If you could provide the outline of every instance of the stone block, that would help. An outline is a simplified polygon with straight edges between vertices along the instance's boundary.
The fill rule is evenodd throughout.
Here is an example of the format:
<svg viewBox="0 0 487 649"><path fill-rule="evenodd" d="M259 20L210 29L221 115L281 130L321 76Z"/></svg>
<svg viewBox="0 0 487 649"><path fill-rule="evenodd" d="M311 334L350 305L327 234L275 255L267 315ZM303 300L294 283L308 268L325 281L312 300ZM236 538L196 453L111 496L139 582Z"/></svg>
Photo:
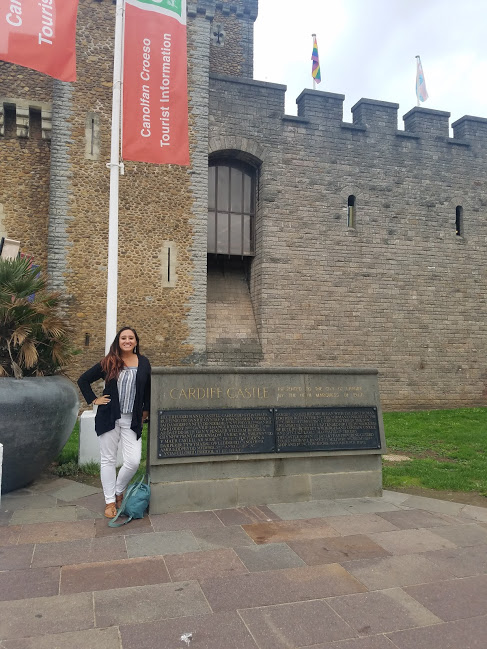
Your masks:
<svg viewBox="0 0 487 649"><path fill-rule="evenodd" d="M237 489L237 480L217 480L215 481L203 481L172 483L152 483L151 491L150 514L158 514L186 511L200 511L231 508L238 506Z"/></svg>
<svg viewBox="0 0 487 649"><path fill-rule="evenodd" d="M333 499L348 498L355 498L361 496L380 496L382 491L382 475L381 471L358 471L354 472L315 475L311 476L311 500Z"/></svg>
<svg viewBox="0 0 487 649"><path fill-rule="evenodd" d="M271 503L296 502L311 500L310 478L306 475L293 475L295 476L266 477L247 479L237 479L238 499L238 506L257 505Z"/></svg>

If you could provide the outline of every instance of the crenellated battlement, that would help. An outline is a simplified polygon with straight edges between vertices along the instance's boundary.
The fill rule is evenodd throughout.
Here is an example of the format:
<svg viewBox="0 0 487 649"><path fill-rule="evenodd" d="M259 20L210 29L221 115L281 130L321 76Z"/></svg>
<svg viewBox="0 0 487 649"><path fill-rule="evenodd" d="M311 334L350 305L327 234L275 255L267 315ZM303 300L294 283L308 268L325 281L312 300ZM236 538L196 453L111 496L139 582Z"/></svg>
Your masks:
<svg viewBox="0 0 487 649"><path fill-rule="evenodd" d="M455 121L452 125L454 134L454 138L465 139L478 139L487 140L487 118L476 117L467 115Z"/></svg>
<svg viewBox="0 0 487 649"><path fill-rule="evenodd" d="M187 16L194 17L198 14L204 14L208 19L212 20L216 12L220 12L222 15L227 16L233 14L239 17L247 17L255 21L258 14L258 0L188 0L187 5Z"/></svg>
<svg viewBox="0 0 487 649"><path fill-rule="evenodd" d="M334 123L343 127L357 126L373 132L395 133L399 135L408 135L429 138L446 138L450 140L449 133L449 120L451 113L422 107L414 107L403 116L404 131L397 129L399 104L365 98L360 99L351 109L353 120L352 124L343 121L343 103L346 95L306 89L297 97L298 116L311 121L321 121L329 126ZM487 140L487 118L476 117L465 115L452 124L455 140Z"/></svg>
<svg viewBox="0 0 487 649"><path fill-rule="evenodd" d="M17 137L22 138L29 138L31 135L31 124L33 117L33 112L40 114L40 122L41 136L43 140L50 140L52 127L52 105L49 103L42 103L20 99L0 97L0 136L5 136L8 129L8 121L10 116L14 124L15 132Z"/></svg>
<svg viewBox="0 0 487 649"><path fill-rule="evenodd" d="M218 84L226 85L225 89L221 88L220 92L227 94L237 104L253 104L257 99L261 110L289 124L293 123L312 126L321 125L323 129L343 129L366 132L371 134L416 139L443 140L451 144L468 146L487 142L487 118L465 115L451 124L454 137L450 137L449 112L420 107L414 107L403 116L404 130L398 129L398 116L399 104L366 98L362 98L351 108L352 122L344 121L343 106L346 95L309 89L303 90L296 100L297 106L297 116L285 114L285 100L286 86L278 84L224 75L211 74L210 79L210 86L216 89Z"/></svg>

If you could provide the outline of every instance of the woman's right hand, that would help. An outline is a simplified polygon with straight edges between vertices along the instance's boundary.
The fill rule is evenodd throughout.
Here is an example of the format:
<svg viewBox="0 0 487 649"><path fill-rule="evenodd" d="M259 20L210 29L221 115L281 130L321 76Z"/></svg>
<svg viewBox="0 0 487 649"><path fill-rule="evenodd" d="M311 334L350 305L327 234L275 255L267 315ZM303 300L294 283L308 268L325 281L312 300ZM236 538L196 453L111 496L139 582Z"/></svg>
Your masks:
<svg viewBox="0 0 487 649"><path fill-rule="evenodd" d="M92 405L105 405L111 402L109 395L102 395L101 397L97 397L92 403L94 404Z"/></svg>

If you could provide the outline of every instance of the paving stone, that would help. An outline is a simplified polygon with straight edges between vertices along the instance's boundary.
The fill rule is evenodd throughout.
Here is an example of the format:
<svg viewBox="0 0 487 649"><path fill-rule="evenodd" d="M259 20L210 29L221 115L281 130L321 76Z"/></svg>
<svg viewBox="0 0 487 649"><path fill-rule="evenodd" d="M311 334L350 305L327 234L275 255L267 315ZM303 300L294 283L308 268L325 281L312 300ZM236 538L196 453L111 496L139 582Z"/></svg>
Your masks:
<svg viewBox="0 0 487 649"><path fill-rule="evenodd" d="M0 526L5 526L9 524L13 511L4 511L0 510ZM249 522L251 521L246 521Z"/></svg>
<svg viewBox="0 0 487 649"><path fill-rule="evenodd" d="M222 549L181 554L175 554L165 555L164 559L172 581L197 580L202 580L210 577L241 574L247 573L248 571L234 550L229 548Z"/></svg>
<svg viewBox="0 0 487 649"><path fill-rule="evenodd" d="M94 525L92 520L85 521L40 523L21 526L18 539L18 544L27 543L42 543L59 542L93 537L95 533Z"/></svg>
<svg viewBox="0 0 487 649"><path fill-rule="evenodd" d="M327 604L324 600L310 601L255 608L240 611L240 615L248 628L260 649L282 649L282 647L293 647L298 648L315 644L319 642L340 640L357 636L356 632L337 615Z"/></svg>
<svg viewBox="0 0 487 649"><path fill-rule="evenodd" d="M153 556L169 554L178 554L188 552L194 552L200 550L200 547L192 532L188 531L172 531L168 532L155 532L151 534L143 535L132 535L126 538L127 553L130 558L148 556Z"/></svg>
<svg viewBox="0 0 487 649"><path fill-rule="evenodd" d="M152 533L153 529L148 514L142 519L134 519L128 523L119 527L112 528L108 526L108 519L104 516L99 519L95 519L94 523L95 535L98 538L119 536L138 535L146 533ZM121 522L122 518L117 521Z"/></svg>
<svg viewBox="0 0 487 649"><path fill-rule="evenodd" d="M267 543L286 542L294 540L339 536L339 533L328 524L327 520L322 518L314 519L294 521L289 521L285 520L266 523L260 523L242 526L246 533L258 544Z"/></svg>
<svg viewBox="0 0 487 649"><path fill-rule="evenodd" d="M487 529L477 524L453 526L431 529L434 533L450 541L459 547L464 547L478 545L487 544Z"/></svg>
<svg viewBox="0 0 487 649"><path fill-rule="evenodd" d="M120 640L117 626L105 629L93 629L50 635L39 636L28 638L24 638L17 640L8 640L4 641L2 646L6 649L116 649L120 649Z"/></svg>
<svg viewBox="0 0 487 649"><path fill-rule="evenodd" d="M463 510L464 506L463 504L453 502L430 498L415 496L411 496L400 505L411 508L425 510L454 516L459 514Z"/></svg>
<svg viewBox="0 0 487 649"><path fill-rule="evenodd" d="M0 602L0 640L7 639L14 639L93 628L94 624L93 605L93 595L88 593L71 595L36 598L21 600Z"/></svg>
<svg viewBox="0 0 487 649"><path fill-rule="evenodd" d="M276 514L283 520L293 520L319 518L349 514L350 512L336 502L337 501L326 500L321 501L311 501L295 503L291 503L273 504L269 505L269 509Z"/></svg>
<svg viewBox="0 0 487 649"><path fill-rule="evenodd" d="M290 541L289 546L309 565L314 565L328 563L338 563L355 559L362 559L385 556L389 554L385 549L370 539L370 537L363 535L354 535L324 539L314 539L302 541Z"/></svg>
<svg viewBox="0 0 487 649"><path fill-rule="evenodd" d="M76 482L67 478L61 478L48 473L42 475L32 483L31 482L25 490L32 494L50 493L70 485ZM19 491L14 492L19 494Z"/></svg>
<svg viewBox="0 0 487 649"><path fill-rule="evenodd" d="M73 564L90 563L98 561L108 561L128 558L125 542L123 537L117 537L113 538L94 538L63 542L51 543L36 543L32 561L32 567L51 566L61 566Z"/></svg>
<svg viewBox="0 0 487 649"><path fill-rule="evenodd" d="M247 569L251 572L282 569L304 566L305 562L286 544L282 543L277 543L257 546L255 545L248 547L238 547L234 550L240 558Z"/></svg>
<svg viewBox="0 0 487 649"><path fill-rule="evenodd" d="M487 615L487 574L465 578L407 587L404 590L445 622L463 618Z"/></svg>
<svg viewBox="0 0 487 649"><path fill-rule="evenodd" d="M470 547L450 549L425 553L425 557L439 567L447 570L456 577L466 577L481 574L487 572L487 545L479 545Z"/></svg>
<svg viewBox="0 0 487 649"><path fill-rule="evenodd" d="M77 520L76 513L76 508L73 506L68 506L64 507L54 507L42 509L41 508L31 509L21 509L14 511L10 522L15 525L22 525L40 523L63 522L71 522Z"/></svg>
<svg viewBox="0 0 487 649"><path fill-rule="evenodd" d="M461 516L485 523L487 522L487 508L479 507L469 505L465 505L461 511Z"/></svg>
<svg viewBox="0 0 487 649"><path fill-rule="evenodd" d="M228 577L216 577L201 581L201 586L214 612L270 605L304 600L319 599L339 594L363 592L366 588L336 563L318 566L266 572L255 572L244 575Z"/></svg>
<svg viewBox="0 0 487 649"><path fill-rule="evenodd" d="M151 622L141 625L121 626L120 632L124 649L174 649L186 646L180 639L182 635L189 632L193 634L191 644L198 649L227 649L231 646L235 649L258 649L256 645L241 619L235 612L227 612L223 614L212 614L200 616L195 616Z"/></svg>
<svg viewBox="0 0 487 649"><path fill-rule="evenodd" d="M400 505L406 501L410 496L409 494L387 490L384 489L382 492L382 496L383 500L390 502L396 505Z"/></svg>
<svg viewBox="0 0 487 649"><path fill-rule="evenodd" d="M412 597L399 588L383 590L327 599L328 604L349 624L356 630L359 635L374 635L409 628L439 623L441 620L428 610L422 606Z"/></svg>
<svg viewBox="0 0 487 649"><path fill-rule="evenodd" d="M180 582L126 588L94 592L96 627L104 627L124 624L127 625L134 624L141 625L152 621L185 616L210 614L211 610L197 582L193 581Z"/></svg>
<svg viewBox="0 0 487 649"><path fill-rule="evenodd" d="M19 570L11 570L0 573L0 600L20 600L30 598L55 596L59 594L59 568L51 567L46 568Z"/></svg>
<svg viewBox="0 0 487 649"><path fill-rule="evenodd" d="M326 517L326 522L329 524L342 535L364 534L397 530L396 526L382 518L377 514L358 514L353 515L330 517Z"/></svg>
<svg viewBox="0 0 487 649"><path fill-rule="evenodd" d="M30 544L15 546L0 546L0 570L6 570L25 569L30 567L34 549L34 545Z"/></svg>
<svg viewBox="0 0 487 649"><path fill-rule="evenodd" d="M407 511L384 512L378 515L385 520L391 523L400 529L429 528L444 526L448 526L451 522L440 516L433 513L421 510L411 510Z"/></svg>
<svg viewBox="0 0 487 649"><path fill-rule="evenodd" d="M233 527L226 527L222 525L219 529L215 529L203 528L192 531L201 550L207 550L216 549L224 547L234 547L254 545L254 541L246 533L241 527L231 526Z"/></svg>
<svg viewBox="0 0 487 649"><path fill-rule="evenodd" d="M35 495L28 493L19 495L18 492L13 492L2 496L2 500L1 504L2 510L15 511L26 509L44 509L57 506L57 499L48 494L43 494Z"/></svg>
<svg viewBox="0 0 487 649"><path fill-rule="evenodd" d="M102 516L103 516L105 505L105 500L103 492L95 493L94 494L76 499L72 501L72 504L86 509Z"/></svg>
<svg viewBox="0 0 487 649"><path fill-rule="evenodd" d="M487 635L487 617L476 617L469 619L456 621L415 629L388 634L397 649L484 649ZM349 649L345 647L338 647L335 649Z"/></svg>
<svg viewBox="0 0 487 649"><path fill-rule="evenodd" d="M370 590L376 590L451 579L453 575L444 567L440 567L430 561L422 554L406 555L390 556L381 558L342 562L343 567L354 576Z"/></svg>
<svg viewBox="0 0 487 649"><path fill-rule="evenodd" d="M100 488L77 482L72 482L72 484L63 487L51 493L51 495L60 500L71 502L80 498L103 492Z"/></svg>
<svg viewBox="0 0 487 649"><path fill-rule="evenodd" d="M243 512L251 518L254 522L274 520L280 520L280 517L276 513L271 510L269 506L265 505L251 505L246 507L240 508Z"/></svg>
<svg viewBox="0 0 487 649"><path fill-rule="evenodd" d="M216 527L223 527L222 523L215 513L208 511L202 512L194 512L170 513L150 516L153 529L157 532L167 531L196 530L201 528Z"/></svg>
<svg viewBox="0 0 487 649"><path fill-rule="evenodd" d="M434 550L438 550L448 548L456 548L455 544L437 535L426 529L412 529L378 533L368 535L377 543L393 554L412 554Z"/></svg>
<svg viewBox="0 0 487 649"><path fill-rule="evenodd" d="M75 505L76 517L77 520L84 520L98 518L105 518L102 514L84 507L76 506Z"/></svg>
<svg viewBox="0 0 487 649"><path fill-rule="evenodd" d="M359 638L337 642L318 644L308 649L398 649L385 635L377 635L375 636ZM419 647L415 647L415 649L420 649ZM428 649L432 649L431 645Z"/></svg>
<svg viewBox="0 0 487 649"><path fill-rule="evenodd" d="M392 511L397 511L398 507L392 503L381 498L369 498L366 497L362 498L339 499L335 501L339 506L346 510L348 514L374 513Z"/></svg>
<svg viewBox="0 0 487 649"><path fill-rule="evenodd" d="M0 526L0 546L16 545L18 542L22 528L21 526L15 526Z"/></svg>
<svg viewBox="0 0 487 649"><path fill-rule="evenodd" d="M61 569L60 594L114 589L119 588L164 583L171 581L163 559L150 557L146 558L127 559L66 566Z"/></svg>
<svg viewBox="0 0 487 649"><path fill-rule="evenodd" d="M249 508L229 508L231 509L215 510L214 512L224 525L227 526L251 524L258 521L252 518L246 511ZM262 522L267 521L267 518L263 519L261 518ZM271 513L276 516L272 511Z"/></svg>

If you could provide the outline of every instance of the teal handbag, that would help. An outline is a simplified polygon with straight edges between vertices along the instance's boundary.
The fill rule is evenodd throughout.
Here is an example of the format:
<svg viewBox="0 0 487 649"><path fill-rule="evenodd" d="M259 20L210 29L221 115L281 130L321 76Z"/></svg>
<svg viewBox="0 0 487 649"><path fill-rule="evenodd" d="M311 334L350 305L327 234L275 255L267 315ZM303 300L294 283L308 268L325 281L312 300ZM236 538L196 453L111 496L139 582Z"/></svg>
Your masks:
<svg viewBox="0 0 487 649"><path fill-rule="evenodd" d="M148 508L151 490L150 491L149 477L147 484L144 481L145 477L143 476L140 481L129 486L127 490L116 517L108 522L109 527L118 527L128 523L133 519L140 519L144 517L144 513ZM128 516L127 520L120 523L116 522L120 515Z"/></svg>

